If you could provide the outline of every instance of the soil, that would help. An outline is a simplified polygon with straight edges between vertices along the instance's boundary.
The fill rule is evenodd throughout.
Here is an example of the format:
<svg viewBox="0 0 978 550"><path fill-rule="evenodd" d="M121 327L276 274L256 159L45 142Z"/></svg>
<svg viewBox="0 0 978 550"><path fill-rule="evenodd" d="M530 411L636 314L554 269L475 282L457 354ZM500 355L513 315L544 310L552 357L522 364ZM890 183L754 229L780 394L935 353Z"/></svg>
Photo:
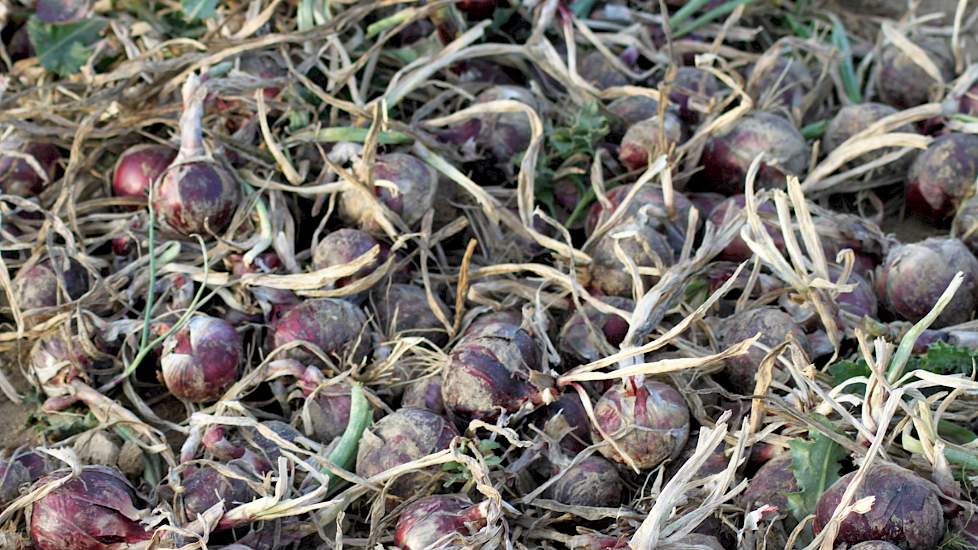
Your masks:
<svg viewBox="0 0 978 550"><path fill-rule="evenodd" d="M4 395L0 394L0 449L9 450L26 445L34 446L41 443L37 433L27 423L34 406L28 402L14 403ZM23 375L17 355L13 353L0 354L0 367L3 373L19 393L23 396L30 390L30 385Z"/></svg>

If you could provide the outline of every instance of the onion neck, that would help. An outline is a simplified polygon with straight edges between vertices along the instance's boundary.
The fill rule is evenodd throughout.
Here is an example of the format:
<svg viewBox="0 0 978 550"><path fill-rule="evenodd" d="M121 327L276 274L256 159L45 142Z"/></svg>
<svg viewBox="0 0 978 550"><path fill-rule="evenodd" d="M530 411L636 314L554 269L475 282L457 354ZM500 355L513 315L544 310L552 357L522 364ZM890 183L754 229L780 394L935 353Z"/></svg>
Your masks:
<svg viewBox="0 0 978 550"><path fill-rule="evenodd" d="M183 101L183 111L180 118L180 148L178 153L177 162L186 161L193 158L206 155L203 145L202 128L203 106L207 93L206 87L200 83L199 77L192 73L188 78L182 89Z"/></svg>

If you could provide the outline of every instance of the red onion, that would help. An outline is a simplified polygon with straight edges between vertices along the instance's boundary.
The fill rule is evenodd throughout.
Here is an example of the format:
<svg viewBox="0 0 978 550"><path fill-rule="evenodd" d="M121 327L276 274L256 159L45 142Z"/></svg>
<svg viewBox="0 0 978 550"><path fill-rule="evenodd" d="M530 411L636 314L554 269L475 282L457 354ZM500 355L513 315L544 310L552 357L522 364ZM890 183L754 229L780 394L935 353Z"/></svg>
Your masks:
<svg viewBox="0 0 978 550"><path fill-rule="evenodd" d="M314 269L323 269L347 264L366 254L376 246L380 246L380 252L371 262L352 275L338 279L335 283L337 287L342 287L368 275L380 266L386 258L390 249L384 244L380 243L369 234L361 230L348 228L344 228L328 234L321 240L313 251L312 261Z"/></svg>
<svg viewBox="0 0 978 550"><path fill-rule="evenodd" d="M435 543L460 542L462 535L473 534L486 524L486 511L484 505L473 505L469 499L462 495L436 495L417 500L405 508L398 519L395 531L395 544L402 550L420 550L432 548Z"/></svg>
<svg viewBox="0 0 978 550"><path fill-rule="evenodd" d="M632 272L619 258L615 248L620 247L626 257L631 259L636 268L659 268L663 270L674 264L674 252L667 238L655 229L652 224L637 218L622 222L607 232L603 238L595 245L590 268L591 285L603 294L622 297L631 297L634 291ZM642 275L640 277L646 290L652 287L659 278L655 275Z"/></svg>
<svg viewBox="0 0 978 550"><path fill-rule="evenodd" d="M571 360L578 363L595 361L605 356L608 349L615 349L623 340L629 327L627 320L614 314L604 314L591 305L584 305L583 310L576 311L566 322L559 335L558 350ZM602 301L625 311L633 311L634 305L630 299L609 296L602 298ZM585 316L597 333L592 335L585 320ZM594 336L602 340L594 343Z"/></svg>
<svg viewBox="0 0 978 550"><path fill-rule="evenodd" d="M777 346L786 340L789 336L803 347L807 347L807 338L794 320L786 313L775 307L760 307L741 312L724 320L717 333L723 346L729 346L760 333L759 343L769 347ZM755 378L761 362L767 353L756 347L751 347L747 354L727 359L724 374L731 389L750 396L755 386Z"/></svg>
<svg viewBox="0 0 978 550"><path fill-rule="evenodd" d="M366 329L367 319L362 310L348 301L326 298L308 300L290 308L271 324L268 339L268 347L269 351L288 343L297 341L309 343L317 347L329 356L349 359L354 362L359 362L368 355L373 345L372 336ZM315 355L300 346L289 350L283 355L304 362L317 362Z"/></svg>
<svg viewBox="0 0 978 550"><path fill-rule="evenodd" d="M32 542L40 550L121 550L129 545L150 539L153 535L139 524L142 513L135 507L136 501L135 495L124 476L115 469L103 466L84 466L78 475L34 502L30 517L30 533ZM41 483L52 483L72 474L70 470L60 470L43 479Z"/></svg>
<svg viewBox="0 0 978 550"><path fill-rule="evenodd" d="M544 404L552 400L552 388L547 387L534 374L539 367L539 352L529 334L518 326L501 323L488 323L466 336L455 348L443 374L442 394L446 408L452 413L466 417L485 419L495 418L501 412L515 412L527 404Z"/></svg>
<svg viewBox="0 0 978 550"><path fill-rule="evenodd" d="M438 175L422 161L413 155L401 153L389 153L377 157L373 167L374 186L372 192L376 199L404 221L410 227L415 227L433 207L438 185ZM360 228L372 234L383 234L383 229L379 220L381 215L365 188L357 187L345 190L339 200L339 212L344 219L359 224Z"/></svg>
<svg viewBox="0 0 978 550"><path fill-rule="evenodd" d="M690 433L689 412L684 398L669 385L656 381L646 381L641 385L634 379L625 379L622 384L615 385L602 396L594 408L595 419L602 430L641 469L652 469L667 459L674 458L682 451ZM614 462L627 463L625 458L609 443L599 447L602 454ZM592 437L595 443L603 443L604 439L596 428L592 428Z"/></svg>
<svg viewBox="0 0 978 550"><path fill-rule="evenodd" d="M448 420L428 410L411 408L402 408L383 418L364 432L358 448L356 464L356 473L365 478L374 476L398 466L447 448L458 432ZM441 470L435 467L424 470L418 470L398 477L390 486L389 493L400 496L405 496L422 487L433 474L437 474Z"/></svg>
<svg viewBox="0 0 978 550"><path fill-rule="evenodd" d="M559 442L562 449L574 454L581 453L590 443L590 420L578 394L572 392L562 394L552 403L542 410L539 421L547 433L555 437L559 434L565 434Z"/></svg>
<svg viewBox="0 0 978 550"><path fill-rule="evenodd" d="M184 490L181 494L184 507L188 519L192 520L222 500L226 510L251 501L256 495L244 480L222 475L215 468L203 467L195 470L187 476L183 482ZM234 460L227 464L227 468L244 477L248 477Z"/></svg>
<svg viewBox="0 0 978 550"><path fill-rule="evenodd" d="M636 219L640 212L645 212L645 224L666 236L671 247L678 254L682 249L693 205L683 193L673 191L673 212L669 211L666 207L665 197L662 188L656 185L646 184L641 187L629 203L620 223ZM609 218L611 214L604 209L600 202L595 202L588 213L586 228L587 235L591 235L598 225ZM631 191L631 186L620 186L608 191L607 197L612 206L612 212L617 210ZM701 212L700 220L706 215Z"/></svg>
<svg viewBox="0 0 978 550"><path fill-rule="evenodd" d="M0 193L16 195L23 197L32 197L44 190L45 182L41 175L36 172L24 158L6 155L0 157ZM34 158L48 178L49 183L54 177L58 161L61 157L61 153L53 144L33 142L23 143L17 139L13 139L3 144L4 148L17 150Z"/></svg>
<svg viewBox="0 0 978 550"><path fill-rule="evenodd" d="M879 269L876 283L877 292L884 307L901 318L913 322L919 321L931 310L958 271L964 272L964 281L953 298L933 323L933 328L940 328L965 322L971 318L978 303L978 260L959 239L934 237L918 242L894 247L889 252L884 263Z"/></svg>
<svg viewBox="0 0 978 550"><path fill-rule="evenodd" d="M401 403L402 407L409 407L426 409L440 415L445 414L446 410L442 396L442 375L434 375L412 382L405 388Z"/></svg>
<svg viewBox="0 0 978 550"><path fill-rule="evenodd" d="M615 465L606 459L599 456L590 456L570 468L544 492L546 497L566 505L574 506L615 507L620 505L624 484Z"/></svg>
<svg viewBox="0 0 978 550"><path fill-rule="evenodd" d="M191 75L183 87L184 110L180 120L181 144L178 154L153 193L153 205L160 220L175 231L186 235L221 230L229 223L239 199L239 189L234 177L210 157L204 149L201 125L206 88L201 85L196 75Z"/></svg>
<svg viewBox="0 0 978 550"><path fill-rule="evenodd" d="M668 153L671 148L679 144L684 136L684 129L678 116L666 110L661 118L657 115L638 122L630 126L621 140L619 152L619 161L629 170L644 169L661 154Z"/></svg>
<svg viewBox="0 0 978 550"><path fill-rule="evenodd" d="M18 304L23 312L40 308L52 308L78 299L88 291L90 286L89 274L80 263L60 252L56 252L47 258L17 272L12 282L13 292ZM53 312L35 312L29 317L37 322L46 320L54 316Z"/></svg>
<svg viewBox="0 0 978 550"><path fill-rule="evenodd" d="M116 195L122 197L133 197L145 200L153 183L157 181L174 160L177 154L175 150L168 146L155 144L141 144L130 147L120 155L115 166L113 178L113 190Z"/></svg>
<svg viewBox="0 0 978 550"><path fill-rule="evenodd" d="M427 338L437 345L443 345L448 339L445 327L433 311L424 288L407 284L392 284L378 287L371 294L371 299L378 322L385 334ZM448 318L448 309L438 296L434 295L435 306Z"/></svg>
<svg viewBox="0 0 978 550"><path fill-rule="evenodd" d="M701 161L704 168L699 177L705 190L728 194L743 193L746 175L750 165L759 153L766 154L758 173L755 187L759 189L772 188L785 188L787 175L800 175L806 169L809 158L808 147L804 138L793 124L781 116L759 111L747 115L737 120L722 133L712 137L706 142Z"/></svg>
<svg viewBox="0 0 978 550"><path fill-rule="evenodd" d="M342 435L349 421L352 386L346 379L338 382L318 387L313 394L307 394L307 398L304 419L308 417L308 423L304 420L306 432L311 433L319 442L326 444Z"/></svg>
<svg viewBox="0 0 978 550"><path fill-rule="evenodd" d="M242 339L233 326L224 320L206 316L199 316L190 320L185 326L168 337L164 342L162 355L160 360L164 381L169 391L178 398L196 403L210 401L219 397L238 377L243 351Z"/></svg>
<svg viewBox="0 0 978 550"><path fill-rule="evenodd" d="M851 502L872 496L876 499L867 513L850 513L841 520L835 540L837 544L854 544L866 541L879 540L895 543L908 550L927 550L937 548L946 530L939 494L927 482L912 472L901 467L888 464L878 464L870 466ZM843 494L855 477L856 471L842 477L827 489L818 500L813 527L816 535L823 530L841 501Z"/></svg>
<svg viewBox="0 0 978 550"><path fill-rule="evenodd" d="M918 215L935 222L941 222L954 215L961 202L974 193L975 181L978 176L978 136L971 134L953 133L935 139L926 150L918 155L907 173L906 188L906 199L908 207Z"/></svg>

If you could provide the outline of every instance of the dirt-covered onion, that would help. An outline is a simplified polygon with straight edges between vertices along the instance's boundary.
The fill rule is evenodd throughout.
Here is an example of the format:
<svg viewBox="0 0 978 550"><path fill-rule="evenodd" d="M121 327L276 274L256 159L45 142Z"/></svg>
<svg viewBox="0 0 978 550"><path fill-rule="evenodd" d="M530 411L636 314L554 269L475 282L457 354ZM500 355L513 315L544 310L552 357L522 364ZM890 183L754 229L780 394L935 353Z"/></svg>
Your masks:
<svg viewBox="0 0 978 550"><path fill-rule="evenodd" d="M877 72L875 80L879 97L884 102L900 109L910 108L927 102L932 92L939 84L914 59L894 44L887 44L882 48L877 65ZM927 55L936 66L945 81L949 81L953 75L953 60L945 38L918 37L913 40Z"/></svg>
<svg viewBox="0 0 978 550"><path fill-rule="evenodd" d="M883 118L894 114L898 111L891 106L881 103L867 102L865 103L843 106L831 120L826 128L822 141L826 154L834 151L844 142ZM910 151L898 160L875 169L872 173L880 177L891 178L903 178L916 155L914 151ZM893 150L888 148L874 151L850 161L848 167L852 167L869 162L882 155L889 153ZM915 133L914 128L908 124L892 130L894 132Z"/></svg>
<svg viewBox="0 0 978 550"><path fill-rule="evenodd" d="M576 311L565 323L559 335L558 349L570 359L580 362L591 362L605 356L608 350L614 350L622 342L629 328L628 321L618 315L602 313L590 305L585 305L582 311ZM629 299L610 296L601 300L624 311L632 311L634 304ZM588 322L595 330L594 334L588 327ZM595 343L594 338L601 339Z"/></svg>
<svg viewBox="0 0 978 550"><path fill-rule="evenodd" d="M907 173L906 190L907 205L915 213L933 221L942 221L953 215L960 203L965 199L975 193L975 181L978 176L978 136L971 134L953 133L935 139L926 150L918 155Z"/></svg>
<svg viewBox="0 0 978 550"><path fill-rule="evenodd" d="M270 325L267 346L269 351L292 342L303 342L317 347L328 356L335 358L345 358L355 362L361 361L370 351L373 345L372 336L367 327L366 317L362 309L347 301L328 298L310 299L290 308ZM317 361L315 354L302 346L298 346L288 350L284 355L299 361Z"/></svg>
<svg viewBox="0 0 978 550"><path fill-rule="evenodd" d="M906 550L929 550L937 547L945 532L944 515L938 495L928 483L909 470L890 464L877 464L871 466L855 493L852 502L871 496L876 498L874 504L864 513L850 513L842 519L835 540L837 544L855 544L867 541L884 541L893 543ZM816 534L822 531L840 503L844 493L855 477L855 471L840 478L822 494L817 505L813 527Z"/></svg>
<svg viewBox="0 0 978 550"><path fill-rule="evenodd" d="M723 347L728 347L760 333L759 343L770 348L779 345L789 337L804 348L808 346L805 334L788 314L775 307L759 307L744 311L722 321L718 334ZM747 395L752 394L755 386L755 377L766 352L760 348L752 347L745 355L729 358L725 362L724 376L732 389ZM778 377L779 368L775 365L775 376Z"/></svg>
<svg viewBox="0 0 978 550"><path fill-rule="evenodd" d="M368 478L406 463L447 448L458 432L447 419L428 410L412 408L401 408L380 420L364 432L357 452L356 471L358 475ZM419 489L441 470L437 468L414 471L400 476L393 482L389 490L392 495L407 496Z"/></svg>
<svg viewBox="0 0 978 550"><path fill-rule="evenodd" d="M390 153L377 156L373 166L373 189L360 186L347 188L340 197L338 206L340 215L346 220L358 224L361 229L372 234L384 234L382 222L383 211L377 207L377 201L403 220L407 226L414 228L433 207L438 186L437 174L426 164L415 156L404 153Z"/></svg>
<svg viewBox="0 0 978 550"><path fill-rule="evenodd" d="M951 301L933 323L935 329L964 322L970 319L975 310L978 299L978 260L959 239L935 237L915 243L899 245L891 249L877 274L877 291L882 305L891 312L903 319L913 322L920 320L932 309L957 272L962 271L965 277L963 283Z"/></svg>
<svg viewBox="0 0 978 550"><path fill-rule="evenodd" d="M639 469L652 469L667 459L676 457L682 450L690 434L689 410L683 397L672 387L661 382L648 380L640 384L633 379L627 379L605 392L594 407L594 411L597 427L592 427L592 438L595 443L604 443L598 426L616 445L606 443L600 447L600 452L612 461L626 464L630 462L614 447L617 446Z"/></svg>
<svg viewBox="0 0 978 550"><path fill-rule="evenodd" d="M36 171L26 159L9 155L1 155L0 160L0 193L16 195L23 197L33 197L45 189L45 178ZM3 148L16 150L34 159L49 182L53 180L61 154L57 147L49 143L35 142L24 143L19 140L15 139L2 144Z"/></svg>
<svg viewBox="0 0 978 550"><path fill-rule="evenodd" d="M449 339L444 325L435 314L424 287L407 284L396 283L389 285L383 285L375 288L370 297L379 324L386 335L399 335L409 337L424 337L438 345L442 345ZM445 318L449 318L447 307L437 295L433 294L434 308L438 308Z"/></svg>
<svg viewBox="0 0 978 550"><path fill-rule="evenodd" d="M622 495L624 484L616 466L608 460L599 456L591 456L584 459L577 464L569 467L556 482L547 489L545 496L563 504L571 506L616 507L621 504Z"/></svg>
<svg viewBox="0 0 978 550"><path fill-rule="evenodd" d="M654 229L650 224L635 220L622 223L612 229L595 245L590 268L591 285L602 293L610 296L631 297L634 289L634 280L633 273L637 273L647 291L658 279L658 275L641 274L642 268L654 268L662 272L674 263L674 253L666 237ZM620 248L624 256L634 263L635 269L630 269L620 258L616 248Z"/></svg>
<svg viewBox="0 0 978 550"><path fill-rule="evenodd" d="M813 87L813 78L807 67L799 61L785 55L764 56L751 68L747 86L747 92L762 109L784 109L788 114L792 114L802 107L803 100Z"/></svg>
<svg viewBox="0 0 978 550"><path fill-rule="evenodd" d="M30 266L19 270L12 281L13 294L21 311L25 312L41 308L52 308L81 298L90 288L90 277L88 271L76 260L60 252L53 252L46 258ZM48 312L32 312L29 318L39 322L50 318L55 314Z"/></svg>
<svg viewBox="0 0 978 550"><path fill-rule="evenodd" d="M644 168L658 156L667 153L682 141L684 136L684 131L682 123L678 116L666 111L661 118L657 115L643 120L630 126L621 141L619 152L619 161L630 170L638 170Z"/></svg>
<svg viewBox="0 0 978 550"><path fill-rule="evenodd" d="M477 332L468 336L455 347L443 371L442 395L445 406L454 415L465 417L491 420L503 412L514 412L528 404L539 405L550 401L553 389L543 384L539 372L539 352L528 333L517 326L503 323L486 324Z"/></svg>

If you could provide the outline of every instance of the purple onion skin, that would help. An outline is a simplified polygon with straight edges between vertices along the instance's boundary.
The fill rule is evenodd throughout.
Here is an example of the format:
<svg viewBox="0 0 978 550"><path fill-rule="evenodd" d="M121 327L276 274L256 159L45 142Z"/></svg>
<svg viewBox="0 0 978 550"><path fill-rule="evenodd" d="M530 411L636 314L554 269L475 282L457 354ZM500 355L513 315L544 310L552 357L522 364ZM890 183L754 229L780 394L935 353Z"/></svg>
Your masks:
<svg viewBox="0 0 978 550"><path fill-rule="evenodd" d="M598 425L634 462L641 469L652 469L671 457L675 458L682 450L690 434L689 410L682 396L672 386L656 381L646 381L641 385L636 385L634 380L628 379L605 392L594 407L595 418ZM601 454L614 462L627 464L626 460L611 444L605 444L600 447ZM596 428L592 428L592 439L597 444L603 443L604 439Z"/></svg>
<svg viewBox="0 0 978 550"><path fill-rule="evenodd" d="M306 405L309 416L309 422L304 428L319 441L327 444L336 438L341 436L349 421L352 387L348 381L340 381L317 389L315 393L309 396Z"/></svg>
<svg viewBox="0 0 978 550"><path fill-rule="evenodd" d="M44 23L65 23L77 21L87 15L90 10L90 4L88 0L38 0L35 5L35 12L37 19Z"/></svg>
<svg viewBox="0 0 978 550"><path fill-rule="evenodd" d="M645 96L625 96L617 99L608 104L607 109L610 113L620 118L623 123L624 128L629 128L638 123L644 120L657 116L659 108L657 101Z"/></svg>
<svg viewBox="0 0 978 550"><path fill-rule="evenodd" d="M242 480L224 476L215 469L208 467L203 467L195 470L187 476L183 483L185 490L182 494L182 498L187 517L192 520L222 500L227 510L241 504L250 502L256 496L247 484Z"/></svg>
<svg viewBox="0 0 978 550"><path fill-rule="evenodd" d="M960 98L958 112L962 114L973 116L978 115L978 85L974 85L966 91Z"/></svg>
<svg viewBox="0 0 978 550"><path fill-rule="evenodd" d="M629 127L621 141L619 151L619 161L629 170L633 171L646 168L658 156L667 152L682 141L684 137L684 130L681 121L678 116L667 111L661 118L657 115L639 122Z"/></svg>
<svg viewBox="0 0 978 550"><path fill-rule="evenodd" d="M437 345L442 346L447 342L448 336L445 327L433 311L423 287L407 284L396 283L377 287L371 294L371 301L378 322L386 335L397 335L426 338ZM435 306L449 319L448 308L437 295L434 295Z"/></svg>
<svg viewBox="0 0 978 550"><path fill-rule="evenodd" d="M443 374L442 395L445 406L453 415L488 420L496 418L501 411L515 412L528 403L539 404L544 388L537 387L531 379L531 373L539 368L539 353L529 335L523 330L511 325L500 325L486 325L481 331L484 335L468 336L455 347ZM493 334L488 331L497 329Z"/></svg>
<svg viewBox="0 0 978 550"><path fill-rule="evenodd" d="M38 308L48 308L67 303L65 299L76 300L89 291L90 285L89 274L79 262L69 258L66 265L64 256L59 255L43 260L26 269L18 271L12 282L14 295L21 310L26 311ZM31 314L30 318L39 321L47 320L54 315L50 313ZM62 281L59 285L59 274Z"/></svg>
<svg viewBox="0 0 978 550"><path fill-rule="evenodd" d="M124 476L115 469L103 466L84 466L77 477L57 488L33 503L30 521L30 533L32 542L38 550L114 550L126 544L132 544L151 539L152 532L144 530L139 521L140 513L135 506L135 496ZM60 470L43 479L50 482L61 479L70 474L70 470Z"/></svg>
<svg viewBox="0 0 978 550"><path fill-rule="evenodd" d="M366 316L360 308L346 301L326 298L308 300L290 308L271 324L267 347L270 351L283 345L295 341L307 342L318 347L329 356L348 357L355 362L359 362L367 356L372 345L371 334L362 331L367 323ZM315 355L300 346L285 352L284 356L303 362L318 362Z"/></svg>
<svg viewBox="0 0 978 550"><path fill-rule="evenodd" d="M877 292L884 307L904 320L915 322L924 317L932 308L958 271L964 272L964 280L954 297L933 323L933 328L940 328L968 321L975 311L978 292L978 260L960 240L952 238L931 238L920 242L898 246L891 249L877 275Z"/></svg>
<svg viewBox="0 0 978 550"><path fill-rule="evenodd" d="M846 284L856 285L852 292L838 294L835 301L842 310L859 317L865 317L876 318L878 310L878 299L872 285L862 276L854 272L849 275ZM841 274L841 268L831 263L829 267L829 275L836 281Z"/></svg>
<svg viewBox="0 0 978 550"><path fill-rule="evenodd" d="M826 153L831 153L847 140L881 119L897 112L893 107L880 103L867 102L860 104L850 105L842 107L829 123L824 134L822 142ZM903 178L915 157L915 153L908 153L896 161L875 169L873 173L879 176L889 178ZM846 166L851 167L868 162L882 155L892 152L893 148L888 148L855 158ZM892 131L908 133L916 133L915 129L910 125L904 125Z"/></svg>
<svg viewBox="0 0 978 550"><path fill-rule="evenodd" d="M599 456L590 456L570 468L561 478L548 488L545 493L546 497L566 505L575 506L606 507L616 507L621 504L622 494L624 484L615 465L606 459Z"/></svg>
<svg viewBox="0 0 978 550"><path fill-rule="evenodd" d="M758 153L765 153L765 160L761 163L755 184L755 189L782 188L786 187L786 174L799 175L806 169L809 155L807 144L798 130L785 118L765 112L755 112L738 120L723 133L709 139L706 143L702 158L703 171L700 178L705 189L729 195L744 192L745 180L750 165ZM778 159L777 167L771 163Z"/></svg>
<svg viewBox="0 0 978 550"><path fill-rule="evenodd" d="M744 311L724 320L719 332L720 341L725 348L760 333L759 343L771 347L779 345L790 335L794 341L800 344L803 348L808 347L805 334L788 314L774 307L762 307ZM724 373L730 388L746 395L752 394L755 386L755 377L766 352L753 346L747 354L727 359Z"/></svg>
<svg viewBox="0 0 978 550"><path fill-rule="evenodd" d="M145 200L153 183L158 180L177 155L177 151L164 145L152 144L141 144L129 148L120 155L115 166L113 178L113 190L116 196L139 198Z"/></svg>
<svg viewBox="0 0 978 550"><path fill-rule="evenodd" d="M396 546L402 550L423 550L454 533L464 534L468 533L468 526L475 528L481 527L485 522L484 515L479 507L473 505L469 499L463 495L435 495L420 499L409 505L403 510L396 525L394 538Z"/></svg>
<svg viewBox="0 0 978 550"><path fill-rule="evenodd" d="M882 101L899 109L907 109L927 102L932 88L938 84L921 67L894 45L888 45L883 48L877 65L878 71L876 77L877 93ZM945 39L914 39L915 43L924 49L928 56L937 66L946 82L953 78L953 62Z"/></svg>
<svg viewBox="0 0 978 550"><path fill-rule="evenodd" d="M578 454L590 445L590 422L579 395L575 393L566 393L561 395L552 403L542 410L541 420L544 427L551 427L554 433L562 433L568 428L572 428L560 441L560 447L569 453Z"/></svg>
<svg viewBox="0 0 978 550"><path fill-rule="evenodd" d="M801 108L803 100L813 87L813 80L811 74L805 65L796 60L782 56L771 58L763 57L761 62L753 66L747 88L747 92L755 102L768 101L762 108L781 109L790 114Z"/></svg>
<svg viewBox="0 0 978 550"><path fill-rule="evenodd" d="M842 520L835 540L837 544L855 544L867 541L884 541L893 543L905 550L929 550L937 547L945 532L944 516L938 496L928 483L910 471L897 466L882 464L871 467L855 494L853 501L874 495L875 501L871 509L863 514L851 513ZM824 529L856 473L852 472L839 479L822 494L817 505L813 527L816 535Z"/></svg>
<svg viewBox="0 0 978 550"><path fill-rule="evenodd" d="M344 228L328 234L321 240L313 251L312 264L316 270L347 264L367 253L376 246L380 246L380 252L372 262L351 276L344 277L336 281L337 287L342 287L368 275L382 264L389 252L389 247L380 243L369 234L361 230L349 228Z"/></svg>
<svg viewBox="0 0 978 550"><path fill-rule="evenodd" d="M218 398L238 377L243 354L243 345L241 337L230 323L213 317L199 316L190 320L187 325L167 338L163 345L163 352L160 360L164 382L171 393L181 399L196 403L212 401Z"/></svg>
<svg viewBox="0 0 978 550"><path fill-rule="evenodd" d="M499 0L460 0L454 5L458 10L464 13L471 19L485 19L491 17L499 3Z"/></svg>
<svg viewBox="0 0 978 550"><path fill-rule="evenodd" d="M599 89L604 89L619 86L626 86L629 82L629 78L617 69L609 62L601 52L597 51L592 51L583 57L577 68L580 76L589 83Z"/></svg>
<svg viewBox="0 0 978 550"><path fill-rule="evenodd" d="M366 479L401 465L447 448L458 432L447 419L428 410L411 408L402 408L383 418L364 432L357 454L356 473ZM410 472L399 477L390 485L390 493L397 496L407 496L420 489L427 483L432 475L437 475L439 468Z"/></svg>
<svg viewBox="0 0 978 550"><path fill-rule="evenodd" d="M401 407L422 408L443 416L446 412L444 401L442 397L442 375L434 375L413 382L407 386L402 397Z"/></svg>
<svg viewBox="0 0 978 550"><path fill-rule="evenodd" d="M494 113L484 115L479 118L481 122L476 143L484 150L489 151L497 164L510 170L515 167L513 161L516 155L525 151L530 143L532 133L528 118L522 113ZM499 85L488 88L477 96L476 103L485 103L498 100L515 100L534 108L538 107L536 97L527 89L519 86Z"/></svg>
<svg viewBox="0 0 978 550"><path fill-rule="evenodd" d="M589 305L585 305L583 311L578 310L566 321L559 335L558 342L558 350L568 358L575 362L591 362L603 357L605 352L591 341L592 335L585 320L585 316L597 332L596 336L604 339L605 344L613 350L623 341L629 327L627 320L614 314L605 314ZM615 297L605 297L602 301L626 311L632 311L634 305L632 301L628 299Z"/></svg>
<svg viewBox="0 0 978 550"><path fill-rule="evenodd" d="M502 310L480 314L463 332L463 336L472 338L495 333L495 327L502 325L506 325L520 327L523 320L522 313L515 310Z"/></svg>
<svg viewBox="0 0 978 550"><path fill-rule="evenodd" d="M678 107L680 118L686 123L692 125L699 124L702 114L691 107L691 100L696 100L701 103L706 104L712 98L720 94L721 90L719 81L711 74L701 69L683 66L678 68L668 94L669 101Z"/></svg>
<svg viewBox="0 0 978 550"><path fill-rule="evenodd" d="M776 248L783 253L786 251L784 240L779 222L777 220L777 213L773 203L765 202L758 209L766 231L771 238ZM738 214L745 207L746 199L743 194L737 194L728 198L720 204L709 214L709 218L712 223L719 227L728 214L732 217ZM721 252L716 258L722 260L740 262L753 258L753 253L747 244L738 234Z"/></svg>
<svg viewBox="0 0 978 550"><path fill-rule="evenodd" d="M961 240L973 254L978 252L978 195L973 195L965 200L959 207L952 223L951 235Z"/></svg>
<svg viewBox="0 0 978 550"><path fill-rule="evenodd" d="M689 218L693 205L682 192L673 191L674 212L671 216L666 207L664 194L662 188L655 185L647 184L640 189L629 204L622 221L634 219L642 209L647 214L652 226L668 237L670 244L676 252L681 251ZM595 202L588 213L586 233L590 236L601 222L610 216L599 202ZM615 188L606 193L614 211L622 204L632 188L626 185Z"/></svg>
<svg viewBox="0 0 978 550"><path fill-rule="evenodd" d="M764 505L771 505L777 507L781 516L789 514L787 494L800 491L792 469L792 457L790 453L786 453L768 461L761 467L750 481L742 497L742 503L745 509L749 511L756 509Z"/></svg>
<svg viewBox="0 0 978 550"><path fill-rule="evenodd" d="M385 180L394 184L395 190L386 185L376 185L373 190L374 197L396 214L410 227L415 227L427 212L433 208L435 195L438 187L437 174L425 163L413 155L401 153L389 153L377 157L373 167L374 180ZM364 193L370 193L363 189L350 189L341 195L339 203L339 213L346 220L358 224L362 230L375 235L383 234L383 230L376 217L376 208Z"/></svg>
<svg viewBox="0 0 978 550"><path fill-rule="evenodd" d="M616 243L624 252L626 257L630 258L637 267L658 267L667 268L674 263L674 252L667 238L647 224L627 220L610 230L595 246L590 267L591 286L602 294L623 297L631 297L634 291L632 275L626 265L622 263L615 251ZM657 282L658 276L643 275L642 280L646 291ZM632 232L628 237L616 238L617 233Z"/></svg>
<svg viewBox="0 0 978 550"><path fill-rule="evenodd" d="M207 230L218 231L224 228L230 221L240 197L238 185L230 173L214 162L199 161L175 166L168 170L165 176L155 190L153 201L153 205L160 219L170 228L184 235L197 234L206 234Z"/></svg>
<svg viewBox="0 0 978 550"><path fill-rule="evenodd" d="M45 182L26 161L18 157L6 156L0 156L0 192L25 197L32 197L44 191ZM45 143L29 142L21 147L23 153L33 156L40 166L48 174L49 181L53 180L57 167L57 162L61 157L60 151L53 145Z"/></svg>
<svg viewBox="0 0 978 550"><path fill-rule="evenodd" d="M961 201L974 193L974 183L978 173L978 135L954 133L937 138L916 159L908 171L905 191L907 204L914 213L933 222L942 222L953 215Z"/></svg>
<svg viewBox="0 0 978 550"><path fill-rule="evenodd" d="M0 462L0 507L5 507L16 498L20 496L20 488L32 482L37 478L32 478L30 470L23 464L15 460L4 460Z"/></svg>

